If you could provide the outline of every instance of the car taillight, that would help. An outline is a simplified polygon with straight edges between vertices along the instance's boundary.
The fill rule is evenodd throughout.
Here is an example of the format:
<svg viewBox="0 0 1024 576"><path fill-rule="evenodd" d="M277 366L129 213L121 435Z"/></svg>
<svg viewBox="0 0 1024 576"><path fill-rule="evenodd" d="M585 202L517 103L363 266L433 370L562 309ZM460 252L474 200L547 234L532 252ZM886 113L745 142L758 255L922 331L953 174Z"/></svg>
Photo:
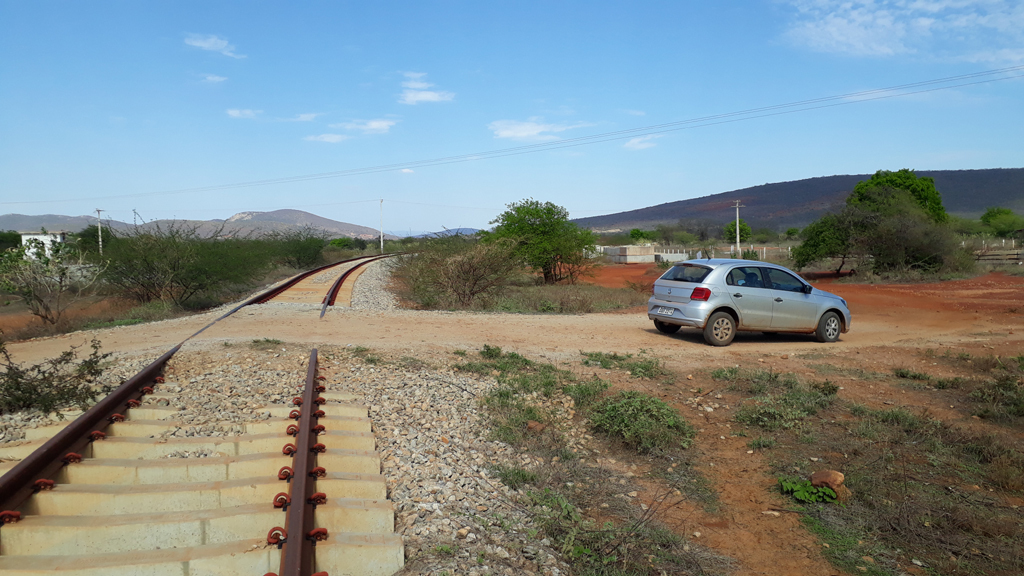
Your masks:
<svg viewBox="0 0 1024 576"><path fill-rule="evenodd" d="M690 300L707 301L710 297L712 292L708 289L703 287L696 287L692 292L690 296Z"/></svg>

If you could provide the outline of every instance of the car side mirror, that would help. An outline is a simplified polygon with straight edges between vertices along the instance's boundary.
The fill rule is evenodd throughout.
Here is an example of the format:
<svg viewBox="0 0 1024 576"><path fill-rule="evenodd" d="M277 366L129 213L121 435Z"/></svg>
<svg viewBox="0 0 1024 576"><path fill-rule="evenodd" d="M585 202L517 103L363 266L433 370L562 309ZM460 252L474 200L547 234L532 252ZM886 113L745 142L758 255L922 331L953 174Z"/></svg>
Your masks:
<svg viewBox="0 0 1024 576"><path fill-rule="evenodd" d="M803 285L803 293L807 294L811 294L811 293L813 289L811 285L805 285L807 284Z"/></svg>

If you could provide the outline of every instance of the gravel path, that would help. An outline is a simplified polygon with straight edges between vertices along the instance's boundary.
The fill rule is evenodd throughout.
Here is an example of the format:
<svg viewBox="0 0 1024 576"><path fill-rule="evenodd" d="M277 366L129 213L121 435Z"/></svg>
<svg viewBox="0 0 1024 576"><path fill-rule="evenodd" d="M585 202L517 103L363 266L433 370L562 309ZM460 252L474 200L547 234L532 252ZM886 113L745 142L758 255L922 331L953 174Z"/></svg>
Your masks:
<svg viewBox="0 0 1024 576"><path fill-rule="evenodd" d="M396 262L394 258L375 261L368 265L363 273L356 280L352 296L352 309L378 311L390 311L398 308L398 301L388 288L391 281L391 271Z"/></svg>

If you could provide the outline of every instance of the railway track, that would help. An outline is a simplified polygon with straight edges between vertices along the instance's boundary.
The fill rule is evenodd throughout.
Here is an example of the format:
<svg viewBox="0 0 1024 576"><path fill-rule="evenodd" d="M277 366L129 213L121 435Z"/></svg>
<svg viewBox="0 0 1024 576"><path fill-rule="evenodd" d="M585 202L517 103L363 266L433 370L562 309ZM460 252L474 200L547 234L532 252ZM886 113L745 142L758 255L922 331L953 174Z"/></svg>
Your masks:
<svg viewBox="0 0 1024 576"><path fill-rule="evenodd" d="M52 574L75 576L130 574L190 576L243 574L293 576L341 574L387 575L403 567L403 541L394 532L394 517L366 407L356 404L353 395L332 391L332 383L318 376L317 349L311 350L304 382L294 382L295 396L289 403L265 406L271 418L245 424L242 434L219 437L162 437L183 423L176 421L175 394L182 389L161 376L164 365L182 347L183 341L72 422L40 430L24 444L3 451L21 461L0 465L0 573L20 576ZM379 258L362 258L312 270L239 305L190 338L246 306L274 300L300 302L318 298L326 310L366 264Z"/></svg>

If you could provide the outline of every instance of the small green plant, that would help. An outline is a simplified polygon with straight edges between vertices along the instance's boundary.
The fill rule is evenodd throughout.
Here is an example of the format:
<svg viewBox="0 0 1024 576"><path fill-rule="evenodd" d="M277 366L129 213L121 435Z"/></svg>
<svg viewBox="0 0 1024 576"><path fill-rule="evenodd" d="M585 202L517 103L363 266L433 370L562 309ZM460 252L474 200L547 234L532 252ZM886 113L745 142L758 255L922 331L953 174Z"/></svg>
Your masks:
<svg viewBox="0 0 1024 576"><path fill-rule="evenodd" d="M755 450L762 449L760 450L774 448L777 444L776 438L760 436L753 440L748 443L748 447Z"/></svg>
<svg viewBox="0 0 1024 576"><path fill-rule="evenodd" d="M465 357L467 355L467 351L462 349L457 349L453 351L453 354L461 357Z"/></svg>
<svg viewBox="0 0 1024 576"><path fill-rule="evenodd" d="M740 371L739 367L730 367L728 368L720 368L712 371L711 376L714 380L719 380L730 381L736 379L738 376Z"/></svg>
<svg viewBox="0 0 1024 576"><path fill-rule="evenodd" d="M281 340L277 339L267 338L257 339L251 341L251 347L255 349L262 350L267 350L275 348L283 344Z"/></svg>
<svg viewBox="0 0 1024 576"><path fill-rule="evenodd" d="M649 357L647 350L641 350L638 356L630 354L621 355L617 353L587 352L580 351L584 358L582 365L587 366L598 366L604 369L623 369L629 371L633 377L651 379L668 374L662 365L661 360L657 358Z"/></svg>
<svg viewBox="0 0 1024 576"><path fill-rule="evenodd" d="M485 344L482 349L479 353L482 358L490 360L494 360L499 359L502 355L502 349L496 346L492 346Z"/></svg>
<svg viewBox="0 0 1024 576"><path fill-rule="evenodd" d="M491 471L501 480L503 484L514 490L518 489L528 484L536 483L538 476L532 472L519 467L500 464L491 467Z"/></svg>
<svg viewBox="0 0 1024 576"><path fill-rule="evenodd" d="M901 367L899 368L894 368L893 372L896 377L903 379L908 379L920 381L925 381L930 380L930 376L926 374L914 371L910 369Z"/></svg>
<svg viewBox="0 0 1024 576"><path fill-rule="evenodd" d="M582 409L591 405L609 388L610 384L606 381L595 378L591 380L577 384L570 384L563 387L563 392L574 400L575 405L577 409Z"/></svg>
<svg viewBox="0 0 1024 576"><path fill-rule="evenodd" d="M825 486L819 487L814 487L809 480L803 479L779 478L780 491L784 494L788 494L798 501L808 503L824 502L827 503L835 502L837 498L836 494L832 489Z"/></svg>
<svg viewBox="0 0 1024 576"><path fill-rule="evenodd" d="M436 553L441 555L450 556L454 555L456 553L457 547L449 545L444 544L436 546L435 550Z"/></svg>
<svg viewBox="0 0 1024 576"><path fill-rule="evenodd" d="M349 352L355 355L361 355L367 353L369 350L369 348L362 346L353 346L348 348Z"/></svg>
<svg viewBox="0 0 1024 576"><path fill-rule="evenodd" d="M590 418L595 428L621 440L642 453L658 452L673 447L688 448L697 431L681 417L677 411L661 400L637 391L623 391L612 397L607 398L596 406Z"/></svg>

